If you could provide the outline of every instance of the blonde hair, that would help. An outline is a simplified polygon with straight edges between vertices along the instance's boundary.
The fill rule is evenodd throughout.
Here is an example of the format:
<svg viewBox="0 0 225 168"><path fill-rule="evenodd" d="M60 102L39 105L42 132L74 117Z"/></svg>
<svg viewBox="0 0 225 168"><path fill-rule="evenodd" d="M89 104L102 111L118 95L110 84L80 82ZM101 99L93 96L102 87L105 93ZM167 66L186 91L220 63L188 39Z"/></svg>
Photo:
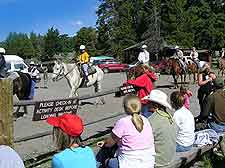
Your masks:
<svg viewBox="0 0 225 168"><path fill-rule="evenodd" d="M53 140L56 144L57 149L59 150L63 150L67 148L69 148L75 143L79 145L79 146L83 146L82 142L80 141L80 137L73 137L67 134L62 130L58 127L53 127Z"/></svg>
<svg viewBox="0 0 225 168"><path fill-rule="evenodd" d="M141 109L141 102L139 98L135 95L129 95L125 97L123 101L123 105L126 112L127 113L131 115L132 115L132 122L137 130L140 132L144 129L143 128L144 124L142 119L140 115L139 116Z"/></svg>

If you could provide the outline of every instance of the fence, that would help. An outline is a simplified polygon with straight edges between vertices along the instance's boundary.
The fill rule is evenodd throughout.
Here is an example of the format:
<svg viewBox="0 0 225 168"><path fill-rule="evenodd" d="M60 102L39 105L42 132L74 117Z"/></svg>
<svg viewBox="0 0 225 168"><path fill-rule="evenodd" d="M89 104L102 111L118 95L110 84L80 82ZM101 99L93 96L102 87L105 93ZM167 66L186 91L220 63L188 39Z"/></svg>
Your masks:
<svg viewBox="0 0 225 168"><path fill-rule="evenodd" d="M14 139L13 136L13 115L12 117L13 106L33 106L38 103L40 102L47 101L52 101L54 102L63 99L57 99L39 100L35 101L29 100L14 102L13 104L12 86L12 82L9 80L5 79L1 79L0 82L0 93L1 97L0 102L0 119L1 117L0 124L0 139L3 138L7 140L6 144L10 146L13 146L13 142L16 143L24 141L26 141L50 135L52 131L48 131L31 135L30 136ZM81 96L69 98L65 98L62 100L72 100L70 99L79 100L84 100L102 96L115 93L119 91L120 91L120 87L116 87L116 88L110 90L97 93L93 94L89 94ZM89 125L109 119L110 117L109 117L94 121L86 124L86 126ZM114 115L116 116L111 116L111 117L115 117L119 115Z"/></svg>

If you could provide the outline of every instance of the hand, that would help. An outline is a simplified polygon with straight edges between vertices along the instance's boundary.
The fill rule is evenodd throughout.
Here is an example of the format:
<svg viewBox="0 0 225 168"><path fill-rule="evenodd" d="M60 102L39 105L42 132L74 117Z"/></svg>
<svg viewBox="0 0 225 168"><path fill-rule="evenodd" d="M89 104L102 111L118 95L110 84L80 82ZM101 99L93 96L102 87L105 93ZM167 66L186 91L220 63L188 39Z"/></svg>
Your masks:
<svg viewBox="0 0 225 168"><path fill-rule="evenodd" d="M189 90L186 91L186 92L189 97L193 95L193 93Z"/></svg>
<svg viewBox="0 0 225 168"><path fill-rule="evenodd" d="M101 148L104 146L105 142L106 141L99 141L98 143L97 141L97 146Z"/></svg>
<svg viewBox="0 0 225 168"><path fill-rule="evenodd" d="M210 76L208 80L209 80L210 83L213 79L211 77Z"/></svg>

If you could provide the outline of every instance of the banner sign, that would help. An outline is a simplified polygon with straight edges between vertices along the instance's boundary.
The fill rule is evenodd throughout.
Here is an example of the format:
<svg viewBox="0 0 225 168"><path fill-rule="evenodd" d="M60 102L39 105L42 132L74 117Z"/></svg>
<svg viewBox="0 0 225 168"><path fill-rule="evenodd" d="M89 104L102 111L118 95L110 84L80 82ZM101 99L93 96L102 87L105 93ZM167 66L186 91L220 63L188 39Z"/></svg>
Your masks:
<svg viewBox="0 0 225 168"><path fill-rule="evenodd" d="M136 92L136 91L133 86L134 85L128 85L126 86L122 86L120 87L120 91L122 95L131 94L135 94Z"/></svg>
<svg viewBox="0 0 225 168"><path fill-rule="evenodd" d="M45 120L49 117L58 116L59 114L68 113L76 113L78 108L78 99L69 99L65 100L61 100L43 101L37 102L35 105L33 116L33 121L36 121Z"/></svg>

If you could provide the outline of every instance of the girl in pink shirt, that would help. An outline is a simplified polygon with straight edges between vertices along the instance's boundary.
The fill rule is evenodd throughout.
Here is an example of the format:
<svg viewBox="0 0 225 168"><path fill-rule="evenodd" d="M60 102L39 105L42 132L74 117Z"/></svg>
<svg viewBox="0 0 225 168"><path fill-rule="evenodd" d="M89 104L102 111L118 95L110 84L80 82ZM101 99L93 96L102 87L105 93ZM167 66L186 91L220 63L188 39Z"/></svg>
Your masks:
<svg viewBox="0 0 225 168"><path fill-rule="evenodd" d="M180 92L184 97L184 99L185 103L184 101L184 105L189 111L190 109L190 97L192 96L192 92L189 90L188 90L182 86L180 88Z"/></svg>
<svg viewBox="0 0 225 168"><path fill-rule="evenodd" d="M103 146L107 147L111 147L115 144L119 145L116 158L112 158L107 161L106 167L115 168L132 168L137 166L143 168L154 168L155 160L155 156L154 139L151 126L147 118L141 115L140 116L141 108L141 103L140 99L136 96L132 95L128 95L124 100L123 104L127 116L124 117L117 121L112 131L111 136L104 141L99 142L97 146L103 147Z"/></svg>

